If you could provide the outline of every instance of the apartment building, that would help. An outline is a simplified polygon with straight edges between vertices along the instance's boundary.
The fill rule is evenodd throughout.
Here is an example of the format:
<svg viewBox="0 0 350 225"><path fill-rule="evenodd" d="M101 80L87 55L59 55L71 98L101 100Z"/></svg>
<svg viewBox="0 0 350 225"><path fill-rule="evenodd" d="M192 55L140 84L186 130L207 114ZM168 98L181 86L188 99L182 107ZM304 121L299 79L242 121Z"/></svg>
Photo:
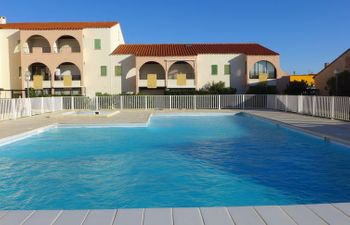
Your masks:
<svg viewBox="0 0 350 225"><path fill-rule="evenodd" d="M97 92L109 92L115 94L120 93L120 81L111 76L101 76L101 71L106 74L110 74L110 53L119 45L124 43L124 40L119 23L115 22L83 22L79 23L73 22L49 23L6 23L5 19L1 17L0 26L0 86L2 95L8 95L9 92L23 92L27 88L26 75L30 71L30 76L29 87L47 94L60 95L93 95Z"/></svg>
<svg viewBox="0 0 350 225"><path fill-rule="evenodd" d="M199 89L211 82L223 81L227 87L236 88L238 93L244 93L250 85L255 85L262 83L269 85L278 85L278 80L285 74L280 67L279 54L259 44L236 44L232 43L224 44L220 43L214 44L125 44L119 22L60 22L38 23L6 23L6 18L0 16L0 97L8 97L25 96L27 88L49 95L82 95L93 96L97 93L119 94L126 93L138 93L161 94L168 89Z"/></svg>

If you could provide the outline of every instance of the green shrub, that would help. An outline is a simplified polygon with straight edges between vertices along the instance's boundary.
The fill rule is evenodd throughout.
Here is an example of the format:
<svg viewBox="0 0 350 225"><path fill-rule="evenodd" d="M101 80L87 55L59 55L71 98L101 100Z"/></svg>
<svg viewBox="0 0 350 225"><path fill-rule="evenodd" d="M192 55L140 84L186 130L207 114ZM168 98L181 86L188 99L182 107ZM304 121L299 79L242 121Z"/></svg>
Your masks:
<svg viewBox="0 0 350 225"><path fill-rule="evenodd" d="M285 94L290 95L297 95L308 94L308 89L312 88L306 82L302 80L303 81L293 81L288 84L284 92Z"/></svg>
<svg viewBox="0 0 350 225"><path fill-rule="evenodd" d="M199 90L191 89L187 89L183 90L179 89L172 90L168 90L164 93L167 95L204 95L223 94L234 94L236 93L236 89L235 88L225 87L225 83L221 81L216 83L214 82L206 84L203 88Z"/></svg>
<svg viewBox="0 0 350 225"><path fill-rule="evenodd" d="M253 86L250 86L246 93L247 94L277 94L278 92L276 86L264 85L257 85Z"/></svg>

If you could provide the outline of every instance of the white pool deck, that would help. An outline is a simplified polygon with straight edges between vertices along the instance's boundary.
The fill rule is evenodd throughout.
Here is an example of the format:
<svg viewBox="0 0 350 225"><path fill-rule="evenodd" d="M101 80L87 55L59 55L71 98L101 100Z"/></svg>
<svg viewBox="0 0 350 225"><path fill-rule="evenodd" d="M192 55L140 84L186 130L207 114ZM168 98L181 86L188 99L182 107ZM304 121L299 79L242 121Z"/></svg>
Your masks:
<svg viewBox="0 0 350 225"><path fill-rule="evenodd" d="M0 225L251 225L258 224L281 225L297 224L304 225L325 224L350 225L350 203L274 206L223 207L203 208L170 208L148 209L125 209L103 210L58 210L0 211ZM49 114L10 121L0 121L0 139L7 138L36 129L54 124L79 125L89 125L134 124L146 124L151 114L164 113L169 113L169 111L123 111L111 118L84 117L63 116L59 113ZM260 117L269 119L286 126L290 126L319 136L349 144L350 140L350 123L346 122L306 116L291 113L253 110L244 112ZM222 111L217 112L241 112L239 111ZM182 110L170 112L187 112Z"/></svg>

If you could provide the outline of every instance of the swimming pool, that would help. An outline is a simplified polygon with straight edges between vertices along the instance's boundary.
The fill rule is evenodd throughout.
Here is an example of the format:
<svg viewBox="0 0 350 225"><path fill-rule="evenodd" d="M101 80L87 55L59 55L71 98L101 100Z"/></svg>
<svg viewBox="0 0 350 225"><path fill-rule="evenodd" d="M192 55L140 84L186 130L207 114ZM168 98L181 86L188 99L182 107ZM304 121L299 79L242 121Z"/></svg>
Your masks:
<svg viewBox="0 0 350 225"><path fill-rule="evenodd" d="M148 127L78 128L58 127L11 144L0 147L0 209L96 209L119 208L224 206L318 203L350 201L350 149L344 146L329 142L244 114L227 116L153 116Z"/></svg>

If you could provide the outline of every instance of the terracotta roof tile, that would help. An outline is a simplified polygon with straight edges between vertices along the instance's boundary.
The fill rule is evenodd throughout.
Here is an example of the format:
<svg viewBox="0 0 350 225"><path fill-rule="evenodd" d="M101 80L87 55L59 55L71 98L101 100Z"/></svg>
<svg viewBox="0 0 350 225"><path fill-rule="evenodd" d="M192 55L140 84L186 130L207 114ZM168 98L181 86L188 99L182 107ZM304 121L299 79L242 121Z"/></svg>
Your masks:
<svg viewBox="0 0 350 225"><path fill-rule="evenodd" d="M117 22L51 22L43 23L37 22L39 23L16 23L0 24L0 29L9 29L30 30L78 30L86 28L110 28L119 23Z"/></svg>
<svg viewBox="0 0 350 225"><path fill-rule="evenodd" d="M253 43L249 44L242 44L228 43L226 44L129 44L121 45L116 48L112 54L115 55L120 55L131 54L137 56L194 56L200 54L235 54L258 55L280 55L273 51L258 44Z"/></svg>

